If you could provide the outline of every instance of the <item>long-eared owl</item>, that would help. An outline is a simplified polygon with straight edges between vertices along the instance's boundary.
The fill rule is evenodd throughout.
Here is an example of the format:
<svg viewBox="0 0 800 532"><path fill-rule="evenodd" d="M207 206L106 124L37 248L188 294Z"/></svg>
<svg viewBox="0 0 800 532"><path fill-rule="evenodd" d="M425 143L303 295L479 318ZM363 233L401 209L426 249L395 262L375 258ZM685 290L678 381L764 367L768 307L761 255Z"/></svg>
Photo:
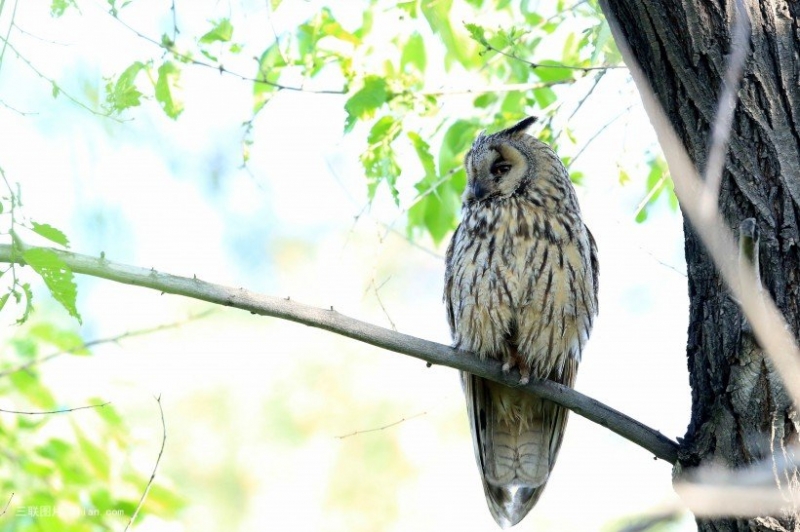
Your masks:
<svg viewBox="0 0 800 532"><path fill-rule="evenodd" d="M525 132L536 119L531 117L492 135L480 134L464 158L468 181L463 198L462 219L447 249L444 300L455 347L500 360L506 372L518 367L523 384L532 376L573 386L579 362L597 312L598 265L595 241L581 218L579 205L566 169L550 147ZM561 445L568 412L564 408L523 391L503 386L467 373L462 374L473 443L488 505L497 523L504 528L518 523L534 506L546 485Z"/></svg>

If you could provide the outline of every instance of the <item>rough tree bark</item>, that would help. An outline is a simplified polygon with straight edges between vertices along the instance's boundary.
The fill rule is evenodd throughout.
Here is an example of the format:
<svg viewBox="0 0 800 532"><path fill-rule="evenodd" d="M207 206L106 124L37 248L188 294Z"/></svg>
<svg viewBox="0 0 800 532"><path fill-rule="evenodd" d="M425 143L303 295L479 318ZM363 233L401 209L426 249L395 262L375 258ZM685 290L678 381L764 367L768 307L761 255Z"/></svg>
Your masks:
<svg viewBox="0 0 800 532"><path fill-rule="evenodd" d="M800 3L793 0L744 0L753 28L721 186L719 208L734 232L745 218L755 217L760 234L760 258L763 286L773 297L795 336L800 328L800 258L798 221L800 194ZM701 464L717 463L735 469L769 457L780 458L790 444L797 444L800 425L797 414L772 367L752 337L736 302L732 299L690 223L684 224L690 307L687 354L693 403L691 420L679 454L679 471L685 472ZM735 14L734 0L663 0L651 3L638 0L600 0L607 18L616 22L615 37L628 43L632 57L639 65L694 164L702 171L706 161L711 131L731 43L730 32ZM800 517L795 511L784 514L743 519L698 519L699 531L800 531ZM781 480L797 488L797 471Z"/></svg>

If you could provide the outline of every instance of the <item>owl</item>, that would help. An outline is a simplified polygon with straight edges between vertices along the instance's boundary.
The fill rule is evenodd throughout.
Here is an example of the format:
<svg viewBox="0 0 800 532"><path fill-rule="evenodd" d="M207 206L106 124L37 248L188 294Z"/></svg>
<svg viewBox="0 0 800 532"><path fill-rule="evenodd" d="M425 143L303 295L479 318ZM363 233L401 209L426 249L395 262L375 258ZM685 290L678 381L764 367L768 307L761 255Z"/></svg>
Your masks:
<svg viewBox="0 0 800 532"><path fill-rule="evenodd" d="M521 385L533 378L546 378L571 387L597 312L598 266L596 243L582 220L579 205L567 171L552 148L525 132L537 120L531 116L511 127L488 136L481 132L464 158L468 182L463 196L462 219L447 249L444 298L454 347L472 352L482 359L489 357L500 360L504 371L519 370ZM568 411L556 404L517 389L507 387L464 372L462 376L475 453L489 509L502 529L517 524L537 502L548 480L562 442Z"/></svg>

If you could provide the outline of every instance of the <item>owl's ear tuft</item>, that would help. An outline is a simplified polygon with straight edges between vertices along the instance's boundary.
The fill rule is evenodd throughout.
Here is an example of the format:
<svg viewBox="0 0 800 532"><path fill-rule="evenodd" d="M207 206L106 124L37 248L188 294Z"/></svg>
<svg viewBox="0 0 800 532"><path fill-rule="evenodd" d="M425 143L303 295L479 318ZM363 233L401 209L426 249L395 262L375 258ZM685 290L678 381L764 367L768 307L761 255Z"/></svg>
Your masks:
<svg viewBox="0 0 800 532"><path fill-rule="evenodd" d="M534 116L529 116L519 122L513 126L507 129L500 132L503 135L509 136L513 138L518 137L526 133L529 127L535 123L539 118Z"/></svg>

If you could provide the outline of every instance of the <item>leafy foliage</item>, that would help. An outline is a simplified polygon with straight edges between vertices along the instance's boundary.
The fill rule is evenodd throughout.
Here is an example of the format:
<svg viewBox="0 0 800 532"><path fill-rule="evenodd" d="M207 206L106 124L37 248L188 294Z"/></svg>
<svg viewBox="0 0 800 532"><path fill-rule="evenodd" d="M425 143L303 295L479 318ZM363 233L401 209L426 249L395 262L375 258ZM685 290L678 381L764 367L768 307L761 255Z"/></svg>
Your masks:
<svg viewBox="0 0 800 532"><path fill-rule="evenodd" d="M396 205L406 213L409 235L426 233L439 243L456 224L458 199L464 187L464 172L452 171L477 127L464 128L464 123L506 125L529 113L540 116L540 135L569 160L577 142L569 128L554 121L560 109L558 90L586 78L601 79L605 68L620 65L619 54L595 2L579 2L571 6L560 5L547 16L527 2L473 0L462 4L451 0L386 2L365 0L360 25L342 24L333 8L324 7L260 50L250 50L247 43L234 43L237 23L231 16L212 20L204 33L194 38L177 33L160 38L162 57L142 58L106 83L106 111L112 114L120 114L153 97L170 118L177 119L183 109L179 82L186 65L203 65L227 73L225 59L241 53L259 57L254 75L234 73L253 85L252 117L244 123L242 157L248 163L252 130L259 114L278 92L290 90L343 95L344 133L366 133L366 144L361 157L369 200L373 200L384 185ZM440 151L440 168L431 174L429 164L421 169L404 163L400 154ZM451 98L461 98L473 92L472 105L457 118L439 111ZM470 84L465 87L431 86L430 79L452 76ZM139 81L142 71L152 80L151 97ZM270 10L292 10L291 3L271 1ZM123 8L112 2L109 9L114 17ZM462 142L460 146L443 146L449 142ZM581 175L574 173L572 181L579 182ZM456 131L445 139L452 127Z"/></svg>
<svg viewBox="0 0 800 532"><path fill-rule="evenodd" d="M150 472L134 469L123 460L111 458L130 453L127 442L131 440L126 424L113 405L107 404L78 413L50 415L0 415L0 444L11 459L0 462L0 485L5 494L14 493L8 512L13 515L8 530L73 530L78 532L104 530L121 530L128 522L148 481ZM51 322L35 322L21 327L10 343L0 367L0 393L4 397L3 408L33 412L69 408L61 405L40 376L39 365L56 354L89 355L89 351L81 337L72 329L64 329ZM185 503L164 486L156 485L141 512L172 519ZM65 430L59 428L59 416L70 416ZM102 405L100 398L87 397L85 405Z"/></svg>

